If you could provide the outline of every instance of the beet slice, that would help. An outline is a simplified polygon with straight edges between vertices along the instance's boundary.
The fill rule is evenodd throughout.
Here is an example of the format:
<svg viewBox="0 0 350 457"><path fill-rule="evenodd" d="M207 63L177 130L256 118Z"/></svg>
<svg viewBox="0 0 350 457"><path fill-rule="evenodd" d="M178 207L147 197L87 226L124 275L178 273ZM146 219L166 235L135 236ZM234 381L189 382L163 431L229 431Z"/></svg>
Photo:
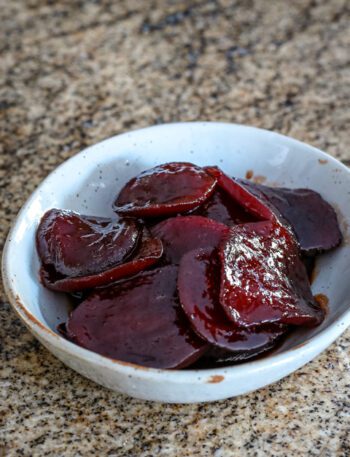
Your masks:
<svg viewBox="0 0 350 457"><path fill-rule="evenodd" d="M199 358L207 348L206 344L192 332L179 304L177 293L177 266L167 266L150 271L141 273L136 277L106 288L96 290L76 309L72 313L67 322L67 333L69 338L80 346L109 357L124 361L155 368L182 368L188 366Z"/></svg>
<svg viewBox="0 0 350 457"><path fill-rule="evenodd" d="M258 219L245 210L240 204L235 201L226 193L220 189L216 189L211 197L202 205L191 213L191 215L199 215L225 224L229 226L242 223L254 222Z"/></svg>
<svg viewBox="0 0 350 457"><path fill-rule="evenodd" d="M227 176L222 170L217 167L205 167L205 170L210 174L217 179L217 187L226 193L236 202L249 213L256 217L257 220L274 220L276 217L273 210L265 199L260 198L247 186L237 179Z"/></svg>
<svg viewBox="0 0 350 457"><path fill-rule="evenodd" d="M175 162L164 164L143 172L136 177L131 179L123 188L120 192L114 204L114 209L117 213L141 217L151 217L176 214L189 211L199 206L213 193L216 183L216 179L209 175L201 168L190 163L180 162Z"/></svg>
<svg viewBox="0 0 350 457"><path fill-rule="evenodd" d="M264 199L276 209L276 213L282 216L291 226L300 245L302 252L306 255L313 255L334 248L340 244L342 237L335 211L330 204L323 199L319 193L309 189L301 189L273 188L262 185L255 184L248 181L242 181L242 183L254 192L260 199Z"/></svg>
<svg viewBox="0 0 350 457"><path fill-rule="evenodd" d="M243 352L236 352L228 350L212 345L205 353L195 364L191 366L191 369L208 369L229 366L247 361L251 361L264 356L267 356L279 347L288 335L290 327L286 326L285 332L279 337L276 340L272 347L261 352L253 353L250 355ZM276 326L271 325L271 329ZM266 326L267 330L270 326Z"/></svg>
<svg viewBox="0 0 350 457"><path fill-rule="evenodd" d="M185 313L194 331L202 338L213 345L231 351L231 360L245 360L271 349L286 330L285 326L272 325L253 328L240 328L228 319L219 302L220 282L220 265L216 251L211 248L190 251L182 257L179 268L178 281L178 287L180 302Z"/></svg>
<svg viewBox="0 0 350 457"><path fill-rule="evenodd" d="M235 226L230 229L230 234L223 244L220 250L220 255L222 266L220 296L220 302L228 317L239 326L251 326L268 323L278 323L300 325L318 325L324 317L324 313L313 298L307 276L306 270L299 256L298 246L294 237L287 228L275 221L266 221Z"/></svg>
<svg viewBox="0 0 350 457"><path fill-rule="evenodd" d="M342 236L334 209L316 192L309 189L270 188L266 186L255 184L245 180L231 178L215 167L206 167L205 170L217 179L217 185L246 210L261 220L279 220L281 224L291 227L299 243L302 254L311 255L331 249L339 245L342 240Z"/></svg>
<svg viewBox="0 0 350 457"><path fill-rule="evenodd" d="M37 250L42 263L55 271L58 275L72 277L83 276L100 273L124 261L133 251L137 246L141 231L139 224L132 220L114 220L105 218L80 215L72 211L52 209L43 216L39 225L36 236Z"/></svg>
<svg viewBox="0 0 350 457"><path fill-rule="evenodd" d="M150 229L153 236L161 239L164 247L164 261L167 263L178 264L182 256L187 252L200 247L217 247L225 235L229 233L229 228L225 225L201 216L180 216L168 219L158 224Z"/></svg>
<svg viewBox="0 0 350 457"><path fill-rule="evenodd" d="M68 277L61 279L57 279L57 274L48 268L42 267L40 273L42 282L47 288L55 291L68 292L75 292L102 286L112 283L118 280L126 278L135 275L153 265L161 258L163 251L162 242L158 239L149 237L145 228L142 241L134 256L125 262L102 272L98 274L72 278Z"/></svg>

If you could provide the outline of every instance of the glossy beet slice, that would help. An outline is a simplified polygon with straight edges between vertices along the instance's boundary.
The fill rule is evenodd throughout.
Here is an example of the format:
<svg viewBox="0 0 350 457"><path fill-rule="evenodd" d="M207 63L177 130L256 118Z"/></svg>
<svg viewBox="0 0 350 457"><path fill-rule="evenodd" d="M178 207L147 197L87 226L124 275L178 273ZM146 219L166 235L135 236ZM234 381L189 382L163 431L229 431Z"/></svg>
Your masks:
<svg viewBox="0 0 350 457"><path fill-rule="evenodd" d="M161 239L163 244L164 252L164 261L168 263L178 264L182 256L187 252L200 247L217 247L224 236L229 233L229 228L223 224L200 216L178 216L164 221L151 228L151 232L153 236Z"/></svg>
<svg viewBox="0 0 350 457"><path fill-rule="evenodd" d="M330 204L323 199L319 193L309 189L272 188L262 185L258 185L244 180L245 185L256 193L260 198L264 199L276 209L276 213L281 215L291 226L299 242L300 247L304 254L311 255L331 249L339 245L342 239L342 236L337 219L336 213Z"/></svg>
<svg viewBox="0 0 350 457"><path fill-rule="evenodd" d="M240 181L226 175L222 170L217 167L205 167L205 170L210 174L217 179L217 187L227 194L236 202L249 213L253 215L258 220L269 220L276 219L276 217L273 210L265 199L260 198L247 186Z"/></svg>
<svg viewBox="0 0 350 457"><path fill-rule="evenodd" d="M67 329L68 337L81 346L103 355L123 361L156 368L181 368L189 365L200 357L207 348L206 344L191 331L179 303L177 295L177 266L167 266L147 272L140 273L137 277L94 292L76 309L72 313L67 323Z"/></svg>
<svg viewBox="0 0 350 457"><path fill-rule="evenodd" d="M41 220L36 235L37 251L43 264L52 268L60 275L71 277L84 276L102 272L124 261L133 251L137 246L140 234L140 226L132 220L114 220L105 218L80 215L72 211L53 209L46 213Z"/></svg>
<svg viewBox="0 0 350 457"><path fill-rule="evenodd" d="M226 193L220 189L216 189L211 197L202 205L191 213L191 215L199 215L223 223L228 226L231 226L237 224L249 222L253 222L258 219L248 212L238 203L234 200Z"/></svg>
<svg viewBox="0 0 350 457"><path fill-rule="evenodd" d="M130 215L140 217L151 217L175 214L189 211L199 206L213 193L216 183L216 179L209 175L201 168L190 163L180 162L174 162L172 163L164 164L143 172L139 175L128 182L120 192L115 202L114 207L115 211L121 214Z"/></svg>
<svg viewBox="0 0 350 457"><path fill-rule="evenodd" d="M296 189L274 188L255 184L248 181L229 177L216 167L205 167L206 171L216 177L218 181L217 186L226 192L233 199L259 220L274 220L291 229L299 242L301 251L305 255L313 255L335 247L341 243L342 236L334 209L316 192L308 189Z"/></svg>
<svg viewBox="0 0 350 457"><path fill-rule="evenodd" d="M235 364L241 363L247 361L247 360L251 361L255 359L260 358L260 356L267 356L273 351L279 347L289 334L290 327L286 326L282 326L286 329L284 333L278 338L276 340L270 349L266 348L264 351L256 353L251 354L243 352L237 352L231 351L212 345L205 353L190 369L204 369L229 366ZM271 326L272 328L275 326Z"/></svg>
<svg viewBox="0 0 350 457"><path fill-rule="evenodd" d="M300 325L317 325L323 320L324 314L312 296L305 267L299 257L298 247L294 237L287 228L275 222L267 221L234 226L230 230L230 234L223 244L220 250L220 255L222 267L221 277L220 302L229 318L239 326L252 326L267 323L278 323Z"/></svg>
<svg viewBox="0 0 350 457"><path fill-rule="evenodd" d="M245 360L258 354L271 349L285 331L285 327L276 325L264 326L257 328L240 328L228 319L219 302L220 280L220 266L216 251L211 248L200 249L189 252L182 257L179 268L178 287L180 302L185 313L194 331L202 338L213 345L231 351L231 360Z"/></svg>
<svg viewBox="0 0 350 457"><path fill-rule="evenodd" d="M106 285L125 278L135 275L153 265L161 258L163 251L162 242L158 239L149 237L146 233L146 229L144 229L144 233L142 241L133 257L129 259L124 263L111 268L97 274L73 278L67 277L62 279L58 279L56 274L48 268L42 267L40 272L42 283L48 288L52 290L64 292L74 292Z"/></svg>

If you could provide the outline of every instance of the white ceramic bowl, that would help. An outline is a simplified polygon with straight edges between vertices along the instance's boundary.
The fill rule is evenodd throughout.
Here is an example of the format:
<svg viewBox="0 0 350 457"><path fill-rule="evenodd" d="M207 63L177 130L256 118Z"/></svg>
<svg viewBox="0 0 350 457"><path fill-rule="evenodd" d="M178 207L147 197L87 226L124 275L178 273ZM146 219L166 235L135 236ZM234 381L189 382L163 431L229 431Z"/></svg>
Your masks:
<svg viewBox="0 0 350 457"><path fill-rule="evenodd" d="M350 220L349 192L350 188L350 172L344 165L317 149L279 134L246 126L218 123L181 123L153 127L124 134L108 139L85 150L64 163L51 173L31 196L20 212L8 237L3 258L3 279L8 296L14 309L33 334L55 355L67 365L83 375L106 387L143 399L170 402L186 403L218 400L246 393L279 380L308 362L333 342L350 325L350 253L347 230ZM70 309L65 296L45 290L38 281L39 264L34 242L37 225L44 212L53 207L70 209L93 215L112 215L111 204L120 187L128 180L142 170L168 161L189 161L201 165L218 165L231 175L243 178L250 169L255 176L266 177L267 183L295 187L308 187L317 191L336 208L344 235L344 241L341 247L319 258L317 264L317 276L312 286L314 294L323 292L329 299L329 312L323 324L315 329L299 329L274 353L262 359L230 367L201 370L169 370L149 369L107 358L84 349L66 340L57 333L56 325L65 320Z"/></svg>

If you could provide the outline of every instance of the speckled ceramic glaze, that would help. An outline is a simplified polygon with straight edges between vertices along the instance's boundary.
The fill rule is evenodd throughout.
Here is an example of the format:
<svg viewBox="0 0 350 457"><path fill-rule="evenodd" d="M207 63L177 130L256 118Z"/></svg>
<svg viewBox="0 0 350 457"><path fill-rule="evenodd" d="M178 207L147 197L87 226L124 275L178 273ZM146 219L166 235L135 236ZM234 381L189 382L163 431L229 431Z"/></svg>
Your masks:
<svg viewBox="0 0 350 457"><path fill-rule="evenodd" d="M8 237L3 259L3 277L7 293L15 310L34 335L54 354L65 363L83 375L107 387L139 398L159 401L187 403L222 399L246 393L278 380L307 363L336 339L350 323L350 287L349 283L350 255L348 228L350 221L349 197L350 173L347 168L333 158L310 146L271 132L238 125L214 123L186 123L164 125L136 131L111 138L85 150L60 166L35 191L20 212ZM312 285L314 294L324 294L329 300L329 311L323 325L314 329L297 330L275 353L259 360L231 367L216 369L175 371L148 369L106 358L72 344L57 333L56 326L65 320L69 312L69 304L64 295L53 293L43 288L38 281L38 260L35 248L34 237L38 222L45 211L53 207L70 209L99 216L113 215L111 205L117 192L126 181L142 170L167 161L190 161L200 165L218 165L229 174L239 177L250 176L260 182L291 187L308 187L317 191L336 208L344 236L343 245L336 250L318 258L315 279Z"/></svg>

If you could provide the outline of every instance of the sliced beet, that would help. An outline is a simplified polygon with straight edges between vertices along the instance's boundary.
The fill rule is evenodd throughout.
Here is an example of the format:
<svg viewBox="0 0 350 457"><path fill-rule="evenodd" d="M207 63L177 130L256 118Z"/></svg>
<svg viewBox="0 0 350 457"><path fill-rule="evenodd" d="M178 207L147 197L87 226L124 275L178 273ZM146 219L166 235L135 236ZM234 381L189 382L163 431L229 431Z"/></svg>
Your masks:
<svg viewBox="0 0 350 457"><path fill-rule="evenodd" d="M249 213L253 215L258 220L271 220L276 218L273 209L270 208L267 201L259 198L258 197L255 192L251 191L248 186L244 185L241 181L237 180L226 175L222 170L217 167L205 167L205 170L210 174L217 179L217 187L221 189L243 208Z"/></svg>
<svg viewBox="0 0 350 457"><path fill-rule="evenodd" d="M196 336L190 328L179 304L177 293L177 266L166 266L155 270L141 273L136 277L106 288L97 290L90 295L78 308L73 311L67 323L67 329L68 337L81 346L98 353L112 358L149 367L160 368L180 368L188 366L199 358L207 348L206 343Z"/></svg>
<svg viewBox="0 0 350 457"><path fill-rule="evenodd" d="M220 282L220 266L216 250L206 248L190 251L182 257L179 268L178 283L179 296L181 305L194 331L202 338L213 345L231 351L231 360L245 360L272 348L286 330L285 326L272 325L253 328L240 328L234 323L228 319L219 302Z"/></svg>
<svg viewBox="0 0 350 457"><path fill-rule="evenodd" d="M64 292L73 292L103 286L128 277L135 275L153 265L161 258L163 251L162 242L158 239L149 237L145 228L142 240L135 254L124 263L116 266L94 275L90 275L79 277L67 277L62 279L58 278L54 271L44 267L42 267L40 271L42 283L48 288L52 290Z"/></svg>
<svg viewBox="0 0 350 457"><path fill-rule="evenodd" d="M231 198L242 206L247 211L261 220L278 220L281 224L290 226L299 242L302 253L306 255L311 255L331 249L339 245L342 240L342 236L334 209L316 192L309 189L297 189L273 188L252 183L250 181L231 178L223 173L219 168L206 166L205 170L217 179L217 186L226 192Z"/></svg>
<svg viewBox="0 0 350 457"><path fill-rule="evenodd" d="M243 352L237 352L231 351L212 345L205 353L190 369L204 369L220 367L231 366L232 364L236 364L244 362L248 360L256 359L262 356L266 356L279 347L284 340L287 336L289 332L289 327L285 326L286 330L281 336L277 338L271 348L267 348L261 352L251 354ZM267 330L270 326L266 326ZM275 328L272 325L271 328Z"/></svg>
<svg viewBox="0 0 350 457"><path fill-rule="evenodd" d="M272 188L267 186L255 184L248 181L242 183L257 194L260 198L265 200L276 209L276 213L281 215L291 226L299 242L303 254L312 255L331 249L339 245L342 239L342 235L339 226L336 214L331 205L323 199L319 193L309 189Z"/></svg>
<svg viewBox="0 0 350 457"><path fill-rule="evenodd" d="M191 213L191 215L199 215L223 223L228 226L242 223L253 222L258 219L248 212L238 203L234 200L226 193L220 189L216 189L211 197L202 205Z"/></svg>
<svg viewBox="0 0 350 457"><path fill-rule="evenodd" d="M201 216L178 216L164 221L151 228L152 235L162 240L164 251L164 259L166 263L178 264L182 256L187 252L200 247L217 247L224 236L229 233L229 228L223 224L206 218Z"/></svg>
<svg viewBox="0 0 350 457"><path fill-rule="evenodd" d="M221 277L220 302L228 317L239 326L251 326L269 323L276 323L300 325L318 325L324 317L324 313L313 298L307 276L306 270L299 256L298 246L294 237L287 228L274 221L261 222L234 226L230 230L230 234L222 245L220 252L222 268Z"/></svg>
<svg viewBox="0 0 350 457"><path fill-rule="evenodd" d="M36 236L37 250L42 263L62 277L73 277L97 274L123 262L133 251L137 246L141 231L139 224L132 220L114 220L105 218L80 215L72 211L52 209L43 216L39 225Z"/></svg>
<svg viewBox="0 0 350 457"><path fill-rule="evenodd" d="M195 208L202 204L213 193L216 183L216 179L205 172L202 168L190 163L180 162L175 162L164 164L143 172L128 182L120 192L114 204L114 208L117 213L141 217L156 217L166 215L171 215L186 212Z"/></svg>

